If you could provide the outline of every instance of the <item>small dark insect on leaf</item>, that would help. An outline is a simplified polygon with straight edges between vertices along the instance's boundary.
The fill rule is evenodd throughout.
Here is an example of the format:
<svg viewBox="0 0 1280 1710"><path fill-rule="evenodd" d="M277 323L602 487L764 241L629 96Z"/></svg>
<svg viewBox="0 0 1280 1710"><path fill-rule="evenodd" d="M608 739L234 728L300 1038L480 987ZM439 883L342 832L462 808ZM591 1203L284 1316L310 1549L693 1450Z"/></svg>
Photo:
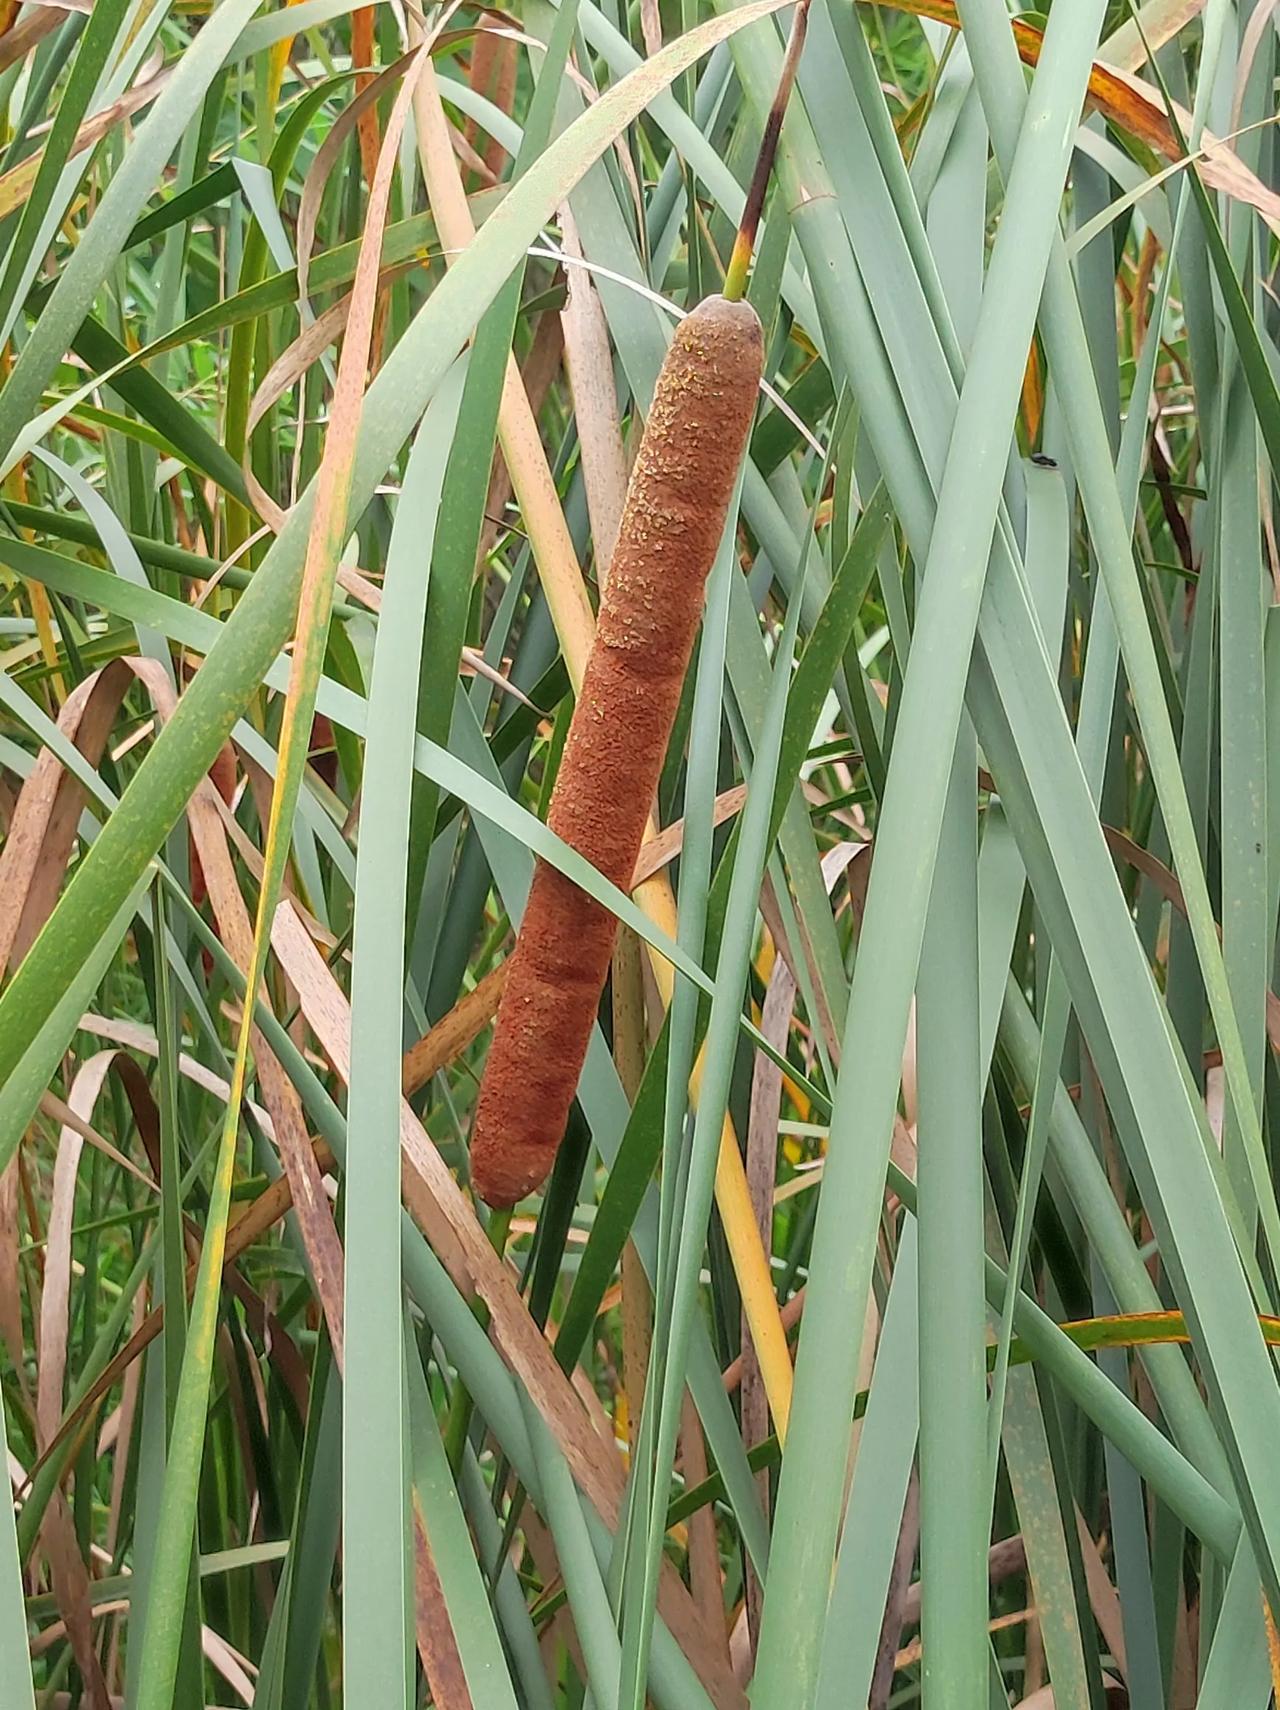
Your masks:
<svg viewBox="0 0 1280 1710"><path fill-rule="evenodd" d="M1030 462L1037 467L1047 469L1055 469L1059 467L1057 460L1044 453L1036 453L1031 456Z"/></svg>

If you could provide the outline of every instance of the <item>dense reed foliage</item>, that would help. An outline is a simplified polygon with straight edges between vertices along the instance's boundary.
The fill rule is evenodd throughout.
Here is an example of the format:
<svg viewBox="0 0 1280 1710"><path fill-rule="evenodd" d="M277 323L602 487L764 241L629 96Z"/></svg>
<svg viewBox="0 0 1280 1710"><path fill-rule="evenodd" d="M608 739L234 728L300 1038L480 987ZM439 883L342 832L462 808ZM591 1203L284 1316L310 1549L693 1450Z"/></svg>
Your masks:
<svg viewBox="0 0 1280 1710"><path fill-rule="evenodd" d="M1275 0L811 0L746 291L765 336L752 431L701 356L657 407L646 511L623 504L675 320L723 287L795 21L787 0L528 0L517 10L276 0L14 0L0 15L0 1416L14 1499L0 1511L0 1705L386 1710L884 1710L888 1706L1267 1710L1280 1666L1280 1259L1277 915L1280 902L1280 656L1277 27ZM538 1168L501 1178L493 1213L472 1190L468 1152L493 1022L534 871L540 1004L496 1095L485 1157L538 1135ZM611 645L657 636L611 685L587 662L621 524ZM705 562L664 601L661 554L713 557L692 664L678 669ZM591 1035L564 1136L549 1094L575 1076L574 1003ZM595 1020L592 953L622 922ZM547 816L576 705L563 805Z"/></svg>

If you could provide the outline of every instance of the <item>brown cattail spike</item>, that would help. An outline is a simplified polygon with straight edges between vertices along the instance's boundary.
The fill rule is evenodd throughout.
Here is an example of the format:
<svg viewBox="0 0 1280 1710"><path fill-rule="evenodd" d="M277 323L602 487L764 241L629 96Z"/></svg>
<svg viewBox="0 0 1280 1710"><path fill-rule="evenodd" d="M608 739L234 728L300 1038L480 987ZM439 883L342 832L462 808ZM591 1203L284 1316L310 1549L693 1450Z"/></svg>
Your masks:
<svg viewBox="0 0 1280 1710"><path fill-rule="evenodd" d="M630 888L700 618L705 582L719 545L753 415L764 355L760 322L750 305L711 296L682 321L663 365L627 497L591 650L547 817L552 829L620 888ZM617 918L555 869L539 861L511 965L476 1111L471 1153L472 1186L493 1207L509 1206L541 1184L552 1167L575 1092L616 938Z"/></svg>

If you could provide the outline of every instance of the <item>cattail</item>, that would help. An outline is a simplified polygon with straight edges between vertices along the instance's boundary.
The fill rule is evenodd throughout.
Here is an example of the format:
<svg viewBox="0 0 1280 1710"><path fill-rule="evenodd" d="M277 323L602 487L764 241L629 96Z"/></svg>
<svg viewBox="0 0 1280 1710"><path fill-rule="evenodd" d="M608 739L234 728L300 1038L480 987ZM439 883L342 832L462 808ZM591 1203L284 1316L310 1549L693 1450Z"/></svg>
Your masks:
<svg viewBox="0 0 1280 1710"><path fill-rule="evenodd" d="M702 610L705 583L719 544L754 411L763 360L763 331L749 304L713 295L681 322L663 366L627 496L614 555L547 819L551 829L621 889L630 889ZM565 1128L616 939L618 919L555 869L539 860L511 964L477 1107L471 1151L472 1186L490 1206L507 1207L538 1186L549 1173Z"/></svg>

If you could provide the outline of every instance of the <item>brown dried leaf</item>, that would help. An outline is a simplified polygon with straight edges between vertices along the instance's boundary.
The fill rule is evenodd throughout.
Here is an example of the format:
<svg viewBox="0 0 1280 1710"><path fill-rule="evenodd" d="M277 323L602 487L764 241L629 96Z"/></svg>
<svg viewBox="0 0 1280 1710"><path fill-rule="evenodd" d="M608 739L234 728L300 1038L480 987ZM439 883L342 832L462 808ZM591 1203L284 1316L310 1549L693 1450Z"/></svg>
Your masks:
<svg viewBox="0 0 1280 1710"><path fill-rule="evenodd" d="M1146 849L1115 828L1104 825L1102 829L1112 855L1133 867L1154 884L1161 895L1185 918L1187 910L1184 895L1175 874ZM1280 1001L1273 990L1268 989L1266 996L1266 1022L1268 1038L1273 1050L1280 1052Z"/></svg>
<svg viewBox="0 0 1280 1710"><path fill-rule="evenodd" d="M110 1710L110 1702L93 1641L93 1612L90 1604L88 1571L80 1551L70 1509L61 1491L55 1491L48 1505L41 1528L41 1542L48 1559L54 1596L63 1619L77 1666L86 1685L92 1710Z"/></svg>
<svg viewBox="0 0 1280 1710"><path fill-rule="evenodd" d="M74 843L84 798L83 788L51 750L43 748L21 790L10 831L0 855L0 973L21 960L53 908ZM58 727L93 766L99 759L130 679L131 662L118 659L77 685L59 712Z"/></svg>
<svg viewBox="0 0 1280 1710"><path fill-rule="evenodd" d="M646 841L641 849L631 887L637 888L678 856L683 844L684 822L683 818L674 822ZM712 811L712 825L717 827L738 813L745 803L747 792L745 784L730 788L716 797Z"/></svg>
<svg viewBox="0 0 1280 1710"><path fill-rule="evenodd" d="M138 83L106 108L87 117L79 127L68 152L69 159L92 147L116 125L155 100L171 77L174 67L168 67ZM66 14L62 9L50 8L42 13L34 12L0 42L0 69L6 67L63 20ZM0 217L20 208L31 194L43 157L42 150L31 155L0 177Z"/></svg>
<svg viewBox="0 0 1280 1710"><path fill-rule="evenodd" d="M1100 1631L1120 1673L1127 1676L1127 1667L1123 1620L1118 1592L1106 1570L1098 1546L1077 1507L1075 1517L1089 1601Z"/></svg>
<svg viewBox="0 0 1280 1710"><path fill-rule="evenodd" d="M69 1318L72 1231L77 1174L85 1140L76 1128L68 1125L61 1129L54 1171L47 1234L45 1273L40 1315L36 1410L37 1439L43 1446L55 1433L62 1415ZM72 1083L68 1102L73 1113L86 1119L92 1112L115 1052L107 1051L94 1054L81 1066Z"/></svg>
<svg viewBox="0 0 1280 1710"><path fill-rule="evenodd" d="M502 111L510 115L513 110L518 67L518 44L507 31L481 25L476 31L469 72L469 81L472 88L490 100ZM468 118L462 139L474 150L480 150L481 165L492 175L500 174L506 159L506 152L498 139L483 135L477 122Z"/></svg>
<svg viewBox="0 0 1280 1710"><path fill-rule="evenodd" d="M646 55L651 57L659 51L662 45L662 28L658 0L641 0L640 7L641 26Z"/></svg>
<svg viewBox="0 0 1280 1710"><path fill-rule="evenodd" d="M414 1591L415 1632L418 1651L430 1686L433 1703L441 1710L472 1710L472 1700L431 1548L424 1516L416 1492L413 1501L415 1558Z"/></svg>
<svg viewBox="0 0 1280 1710"><path fill-rule="evenodd" d="M61 1125L72 1128L87 1142L145 1186L151 1192L159 1191L156 1182L121 1152L98 1131L55 1094L47 1091L41 1095L40 1110Z"/></svg>
<svg viewBox="0 0 1280 1710"><path fill-rule="evenodd" d="M1130 132L1172 164L1182 160L1183 153L1158 92L1127 69L1095 61L1088 83L1088 103L1120 128ZM1280 197L1264 185L1227 143L1207 131L1202 133L1198 167L1205 184L1258 211L1273 229L1280 233ZM897 9L959 28L959 17L954 0L891 0ZM1041 29L1016 17L1010 21L1021 59L1028 65L1037 65L1043 41ZM1191 121L1186 110L1175 104L1173 109L1183 136L1189 134Z"/></svg>
<svg viewBox="0 0 1280 1710"><path fill-rule="evenodd" d="M714 1510L709 1504L693 1512L687 1523L690 1590L708 1631L721 1636L726 1666L733 1671L723 1619L724 1597ZM679 1440L681 1470L687 1487L696 1487L708 1477L708 1463L700 1419L691 1394L686 1388L683 1396Z"/></svg>
<svg viewBox="0 0 1280 1710"><path fill-rule="evenodd" d="M1140 30L1134 18L1126 18L1111 35L1104 40L1099 50L1099 58L1109 65L1128 71L1138 71L1147 60L1149 52L1156 52L1204 9L1205 0L1149 0L1139 10Z"/></svg>
<svg viewBox="0 0 1280 1710"><path fill-rule="evenodd" d="M567 268L567 303L561 312L567 373L579 427L579 440L598 579L605 581L620 526L628 477L608 329L601 301L590 273L583 266ZM560 210L562 245L567 255L582 260L583 252L569 205Z"/></svg>
<svg viewBox="0 0 1280 1710"><path fill-rule="evenodd" d="M314 247L317 222L323 197L350 131L386 92L402 79L414 64L417 51L410 51L370 79L333 123L315 157L305 179L299 202L296 241L299 300L305 302L308 295L310 261Z"/></svg>
<svg viewBox="0 0 1280 1710"><path fill-rule="evenodd" d="M505 960L486 975L473 990L465 994L427 1033L405 1052L402 1061L402 1092L407 1098L420 1089L440 1070L456 1059L478 1036L496 1013L507 976L508 964Z"/></svg>
<svg viewBox="0 0 1280 1710"><path fill-rule="evenodd" d="M16 1153L0 1174L0 1330L28 1412L35 1411L27 1382L19 1264L18 1157Z"/></svg>

